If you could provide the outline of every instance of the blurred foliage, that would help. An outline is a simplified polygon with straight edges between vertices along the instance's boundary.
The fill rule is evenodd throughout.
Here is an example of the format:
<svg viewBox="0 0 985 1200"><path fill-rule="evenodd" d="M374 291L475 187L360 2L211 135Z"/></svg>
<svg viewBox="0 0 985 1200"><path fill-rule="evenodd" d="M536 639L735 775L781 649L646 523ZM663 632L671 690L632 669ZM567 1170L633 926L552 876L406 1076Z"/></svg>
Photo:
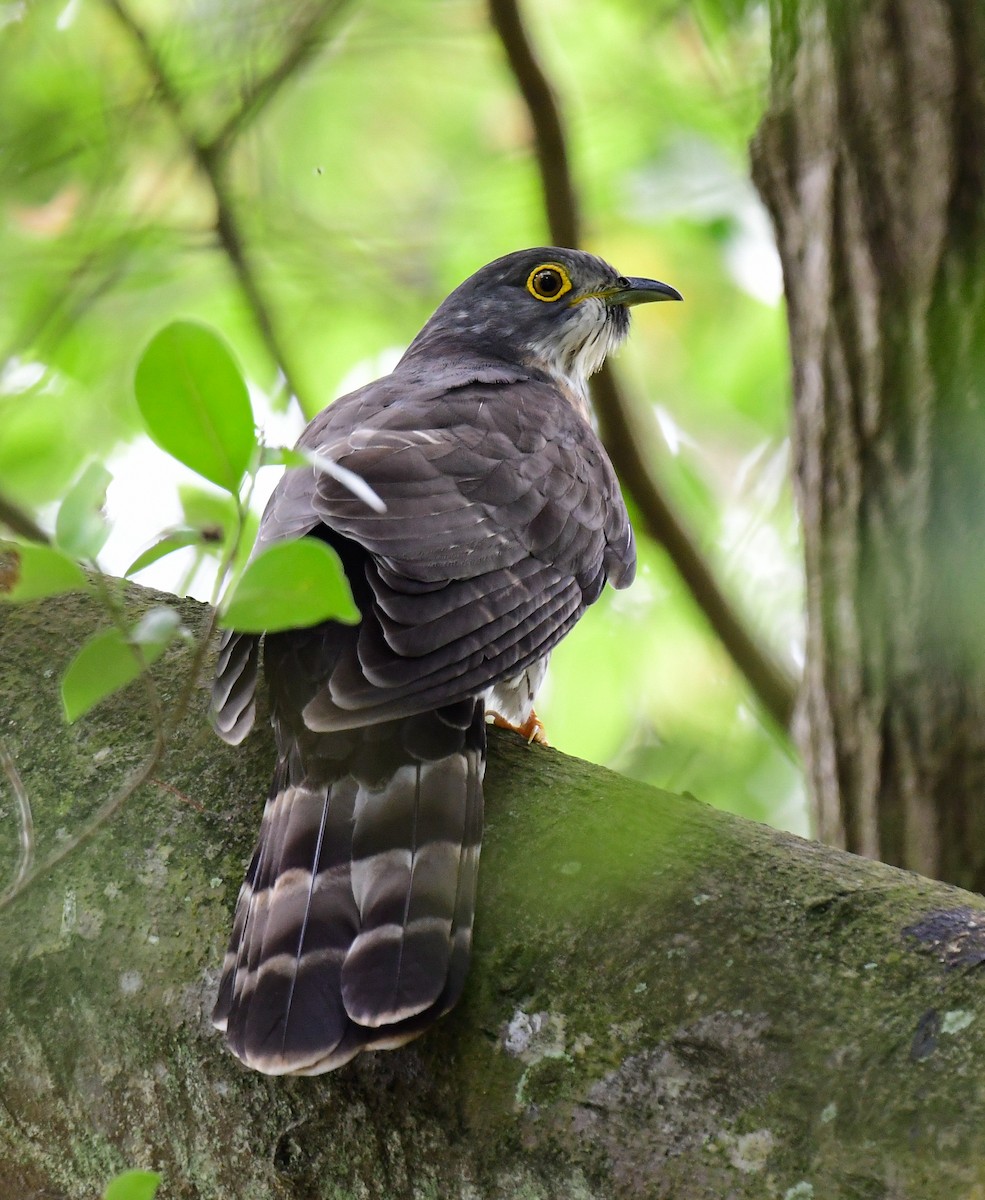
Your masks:
<svg viewBox="0 0 985 1200"><path fill-rule="evenodd" d="M231 133L218 175L302 406L309 416L337 394L384 371L445 294L476 267L502 253L547 239L526 114L482 4L471 0L244 0L131 0L127 8L172 87L166 90L112 0L0 1L0 490L50 526L56 504L91 460L109 465L112 534L99 562L120 574L165 526L183 524L178 492L191 477L167 472L164 454L142 442L132 383L141 349L168 320L202 320L222 331L246 374L254 406L277 442L291 441L303 425L216 229L216 191L188 144ZM765 101L769 27L763 6L737 0L535 0L524 13L564 108L591 248L626 272L663 278L681 289L688 303L640 313L622 364L629 386L653 408L653 447L666 485L749 618L787 660L800 653L801 580L787 459L787 370L778 270L767 223L749 182L745 149ZM556 653L541 711L553 744L657 783L792 829L805 829L799 767L757 717L754 702L657 547L643 545L639 580L629 592L605 597ZM140 581L175 587L188 576L187 550L153 564ZM309 54L302 34L321 13L326 15ZM246 120L228 124L251 95Z"/></svg>

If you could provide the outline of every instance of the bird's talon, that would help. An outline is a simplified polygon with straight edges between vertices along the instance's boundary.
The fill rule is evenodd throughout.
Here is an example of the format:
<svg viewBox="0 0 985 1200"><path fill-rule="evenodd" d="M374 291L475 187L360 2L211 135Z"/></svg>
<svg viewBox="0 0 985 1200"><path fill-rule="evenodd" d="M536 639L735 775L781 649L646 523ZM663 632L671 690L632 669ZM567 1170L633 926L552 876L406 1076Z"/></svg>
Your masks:
<svg viewBox="0 0 985 1200"><path fill-rule="evenodd" d="M498 714L493 714L493 722L494 726L512 731L525 739L529 745L535 743L545 746L549 746L544 727L534 710L531 710L529 716L522 724L518 725L512 723Z"/></svg>

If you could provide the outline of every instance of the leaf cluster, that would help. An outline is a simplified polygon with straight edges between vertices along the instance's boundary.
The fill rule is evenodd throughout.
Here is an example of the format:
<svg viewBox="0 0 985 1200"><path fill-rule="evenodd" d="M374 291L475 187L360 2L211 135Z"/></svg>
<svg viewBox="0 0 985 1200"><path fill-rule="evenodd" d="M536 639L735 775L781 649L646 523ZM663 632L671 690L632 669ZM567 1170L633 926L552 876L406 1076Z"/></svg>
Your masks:
<svg viewBox="0 0 985 1200"><path fill-rule="evenodd" d="M225 501L195 490L186 493L187 526L167 531L131 564L128 575L188 545L220 559L220 583L238 558L247 524L247 498L267 447L257 440L247 386L228 346L213 330L192 321L171 322L153 338L139 359L134 382L136 402L148 435L159 447L226 493ZM337 554L324 543L305 539L271 545L241 568L220 607L220 623L226 627L256 632L311 625L330 618L354 622L359 619ZM18 603L89 587L108 533L103 512L111 474L95 461L86 467L58 507L52 544L5 543L0 601ZM101 700L140 676L179 635L189 638L176 610L165 606L155 608L129 629L104 581L100 579L115 625L92 636L80 649L63 675L61 688L66 719L74 722ZM279 448L268 458L304 462L298 453Z"/></svg>

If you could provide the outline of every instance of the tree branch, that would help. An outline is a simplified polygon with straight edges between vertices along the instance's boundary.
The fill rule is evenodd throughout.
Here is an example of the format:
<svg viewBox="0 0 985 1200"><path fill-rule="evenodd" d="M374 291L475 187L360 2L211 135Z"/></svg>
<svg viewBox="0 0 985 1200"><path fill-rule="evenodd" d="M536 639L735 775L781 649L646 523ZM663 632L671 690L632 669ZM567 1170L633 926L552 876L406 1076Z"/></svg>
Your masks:
<svg viewBox="0 0 985 1200"><path fill-rule="evenodd" d="M215 226L220 245L230 263L264 345L282 375L288 389L307 412L299 377L295 371L246 249L246 242L226 180L226 164L235 139L277 93L294 71L309 60L320 44L329 20L342 12L350 0L328 0L302 29L279 63L247 93L240 107L210 140L203 139L189 123L183 100L146 32L120 0L104 0L133 43L192 158L212 192L216 213Z"/></svg>
<svg viewBox="0 0 985 1200"><path fill-rule="evenodd" d="M14 533L28 540L39 544L46 545L50 543L50 537L36 522L32 516L13 501L0 494L0 524L4 525Z"/></svg>
<svg viewBox="0 0 985 1200"><path fill-rule="evenodd" d="M641 449L649 440L641 430L630 402L620 393L615 373L604 369L593 382L595 406L598 411L602 436L622 481L638 508L645 531L663 546L698 607L763 706L780 728L789 731L793 716L797 684L789 672L755 636L720 587L708 561L699 550L691 534L662 491Z"/></svg>
<svg viewBox="0 0 985 1200"><path fill-rule="evenodd" d="M647 787L499 730L490 730L475 950L463 1001L422 1039L393 1052L363 1055L330 1076L269 1080L236 1064L208 1020L233 906L267 789L275 748L266 720L236 749L198 743L202 713L188 711L158 772L113 821L0 924L0 1196L92 1200L115 1169L150 1165L164 1174L167 1195L219 1200L248 1195L300 1200L329 1195L584 1198L686 1197L690 1200L884 1196L945 1200L978 1195L985 1094L973 1086L985 1054L985 995L973 967L985 960L985 900ZM147 727L132 690L110 697L68 733L61 724L57 680L73 649L104 621L92 594L71 594L12 608L0 624L0 710L40 828L55 827L97 803L123 764L93 766L107 746L131 746ZM168 652L153 667L163 697L177 697L188 678L184 656ZM182 601L182 621L201 637L209 616L205 605ZM162 602L160 594L130 586L133 617Z"/></svg>
<svg viewBox="0 0 985 1200"><path fill-rule="evenodd" d="M651 466L650 436L633 421L632 406L624 394L616 372L607 364L594 380L594 397L603 439L622 482L640 512L643 526L651 537L662 544L697 605L764 708L782 729L789 730L798 686L790 674L758 639L718 585L713 571L684 522L671 504ZM554 91L536 57L515 0L488 0L490 17L529 112L549 228L555 245L577 247L580 224L579 204L572 179L564 125Z"/></svg>
<svg viewBox="0 0 985 1200"><path fill-rule="evenodd" d="M301 24L292 43L274 66L243 92L239 106L208 141L207 146L211 152L220 155L225 154L230 146L261 113L296 72L307 64L323 45L326 28L333 17L339 17L352 0L329 0L313 10L308 20Z"/></svg>
<svg viewBox="0 0 985 1200"><path fill-rule="evenodd" d="M549 230L554 244L574 248L579 246L581 239L579 206L572 182L564 128L558 103L551 85L537 59L523 24L516 0L489 0L490 18L502 44L508 62L529 113L535 140L536 154Z"/></svg>

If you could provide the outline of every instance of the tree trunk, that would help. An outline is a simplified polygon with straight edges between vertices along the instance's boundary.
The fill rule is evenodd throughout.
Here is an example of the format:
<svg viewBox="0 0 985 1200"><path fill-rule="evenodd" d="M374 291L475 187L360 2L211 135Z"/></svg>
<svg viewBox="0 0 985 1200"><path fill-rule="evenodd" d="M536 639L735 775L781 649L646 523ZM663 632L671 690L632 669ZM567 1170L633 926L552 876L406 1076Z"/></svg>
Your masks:
<svg viewBox="0 0 985 1200"><path fill-rule="evenodd" d="M362 1056L335 1074L311 1079L269 1079L241 1069L207 1021L236 892L256 830L272 761L271 737L263 730L233 751L204 730L201 709L185 721L156 780L132 797L115 820L4 913L0 930L0 1198L93 1200L110 1174L126 1167L158 1168L166 1177L159 1200L402 1198L796 1200L891 1196L896 1200L953 1200L985 1187L985 1092L974 1084L985 1052L985 995L979 973L955 968L985 962L985 901L952 888L790 837L494 732L487 780L487 818L474 965L463 1004L421 1040L399 1051ZM42 856L96 807L142 755L148 731L137 685L67 730L60 721L56 682L74 647L103 621L95 599L75 595L24 608L0 608L2 734L32 802ZM188 657L173 650L154 668L166 705L179 692ZM13 861L18 831L9 811L0 829L0 862ZM134 615L161 596L132 588ZM202 606L182 604L188 625L202 627Z"/></svg>
<svg viewBox="0 0 985 1200"><path fill-rule="evenodd" d="M805 537L808 609L805 744L820 836L829 842L977 890L985 888L985 286L985 4L970 0L773 0L773 98L754 145L755 178L775 220L785 279L793 362L797 477Z"/></svg>

